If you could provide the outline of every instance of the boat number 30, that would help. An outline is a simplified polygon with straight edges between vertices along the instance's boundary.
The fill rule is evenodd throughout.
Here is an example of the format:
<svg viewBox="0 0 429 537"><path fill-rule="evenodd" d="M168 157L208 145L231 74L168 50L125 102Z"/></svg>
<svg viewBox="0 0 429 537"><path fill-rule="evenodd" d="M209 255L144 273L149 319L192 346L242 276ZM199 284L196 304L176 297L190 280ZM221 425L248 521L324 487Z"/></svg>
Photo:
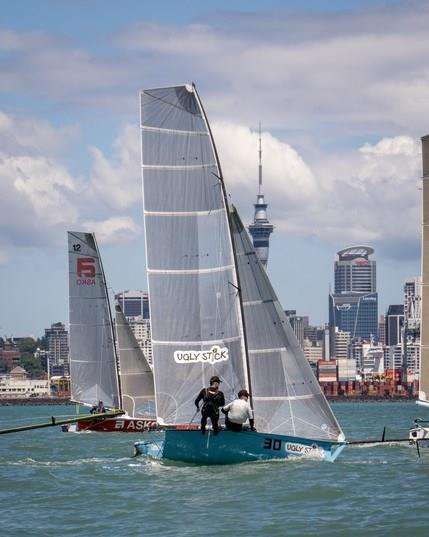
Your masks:
<svg viewBox="0 0 429 537"><path fill-rule="evenodd" d="M302 444L298 444L286 442L284 446L285 451L295 453L305 454L313 451L318 449L317 445L307 446ZM281 451L283 442L281 439L269 438L265 438L263 447L268 450Z"/></svg>

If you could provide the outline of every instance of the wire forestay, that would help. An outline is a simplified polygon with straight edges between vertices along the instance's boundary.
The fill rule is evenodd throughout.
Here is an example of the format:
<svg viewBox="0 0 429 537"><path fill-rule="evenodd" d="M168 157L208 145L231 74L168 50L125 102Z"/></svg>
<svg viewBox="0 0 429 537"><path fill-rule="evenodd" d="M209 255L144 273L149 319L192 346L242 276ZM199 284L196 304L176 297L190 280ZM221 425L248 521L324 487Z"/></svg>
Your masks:
<svg viewBox="0 0 429 537"><path fill-rule="evenodd" d="M213 146L201 106L191 85L142 91L141 98L141 122L146 251L153 346L153 355L157 418L160 423L173 424L188 423L195 414L194 400L201 387L206 386L210 377L216 373L223 379L222 387L227 399L232 399L240 388L247 386L247 374L245 370L244 342L236 275L226 209L219 177L220 173Z"/></svg>
<svg viewBox="0 0 429 537"><path fill-rule="evenodd" d="M69 302L71 397L73 401L94 405L101 399L106 407L119 408L120 397L117 370L117 364L113 333L112 322L106 284L97 245L94 235L90 233L74 232L68 232L69 270Z"/></svg>
<svg viewBox="0 0 429 537"><path fill-rule="evenodd" d="M250 239L235 208L232 207L230 212L244 314L244 320L246 327L249 366L252 388L252 396L257 427L262 432L267 432L318 439L341 440L344 436L327 402L271 285L265 270L257 257Z"/></svg>

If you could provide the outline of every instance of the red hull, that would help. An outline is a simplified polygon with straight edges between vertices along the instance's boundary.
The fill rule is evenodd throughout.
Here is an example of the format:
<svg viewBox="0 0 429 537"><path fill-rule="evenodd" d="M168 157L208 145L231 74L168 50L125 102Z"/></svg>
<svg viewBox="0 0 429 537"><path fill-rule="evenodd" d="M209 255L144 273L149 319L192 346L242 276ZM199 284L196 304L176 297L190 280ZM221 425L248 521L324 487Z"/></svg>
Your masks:
<svg viewBox="0 0 429 537"><path fill-rule="evenodd" d="M106 418L108 419L98 418L92 420L80 422L77 425L77 430L80 431L115 432L140 433L146 431L160 429L155 420L132 418L116 417L118 418Z"/></svg>

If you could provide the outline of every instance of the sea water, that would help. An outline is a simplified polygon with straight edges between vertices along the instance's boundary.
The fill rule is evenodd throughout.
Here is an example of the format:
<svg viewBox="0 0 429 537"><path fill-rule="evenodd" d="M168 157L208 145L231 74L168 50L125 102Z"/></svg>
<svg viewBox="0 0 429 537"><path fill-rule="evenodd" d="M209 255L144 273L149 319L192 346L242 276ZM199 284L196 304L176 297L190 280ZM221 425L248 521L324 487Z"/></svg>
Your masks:
<svg viewBox="0 0 429 537"><path fill-rule="evenodd" d="M429 536L429 453L419 458L415 449L407 445L386 444L368 447L347 447L335 463L304 460L239 464L231 466L193 466L174 463L163 463L133 457L133 442L142 438L139 434L113 433L62 433L59 427L0 435L0 537L49 536L95 537L100 536L173 536L178 537L215 536L219 537L250 536L413 536ZM411 403L337 403L332 406L348 439L380 438L386 425L386 438L407 437L409 427L416 416L429 419L429 411ZM73 406L2 406L0 410L0 429L49 420L51 415L58 417L73 413Z"/></svg>

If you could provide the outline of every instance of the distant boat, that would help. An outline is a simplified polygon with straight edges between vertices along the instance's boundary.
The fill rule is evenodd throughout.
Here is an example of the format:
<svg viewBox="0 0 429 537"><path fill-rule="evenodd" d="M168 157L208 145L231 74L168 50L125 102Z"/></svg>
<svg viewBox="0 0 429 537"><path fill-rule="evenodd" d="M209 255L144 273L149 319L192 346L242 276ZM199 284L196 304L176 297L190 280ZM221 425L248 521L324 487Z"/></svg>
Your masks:
<svg viewBox="0 0 429 537"><path fill-rule="evenodd" d="M104 432L139 432L156 427L154 404L154 394L153 375L148 363L133 334L119 306L116 307L116 324L118 355L107 287L98 247L93 233L68 232L69 268L70 361L71 398L74 402L91 407L96 407L101 400L106 409L122 409L126 414L118 417L77 423L77 430L88 430Z"/></svg>
<svg viewBox="0 0 429 537"><path fill-rule="evenodd" d="M420 368L418 404L424 407L429 407L429 301L429 135L422 137L422 156L423 172L422 195L422 242L421 307L420 342ZM429 416L425 419L419 418L415 420L414 425L410 430L409 437L411 442L424 441L426 445L429 438Z"/></svg>
<svg viewBox="0 0 429 537"><path fill-rule="evenodd" d="M334 461L345 445L344 435L302 351L236 210L229 204L217 152L206 116L194 85L144 90L141 96L142 151L146 253L151 319L157 422L166 429L164 443L147 441L135 443L136 453L186 462L217 464L306 456ZM194 398L214 374L222 378L221 388L227 400L233 400L240 389L250 391L257 432L240 432L222 431L217 435L202 435L196 423Z"/></svg>

